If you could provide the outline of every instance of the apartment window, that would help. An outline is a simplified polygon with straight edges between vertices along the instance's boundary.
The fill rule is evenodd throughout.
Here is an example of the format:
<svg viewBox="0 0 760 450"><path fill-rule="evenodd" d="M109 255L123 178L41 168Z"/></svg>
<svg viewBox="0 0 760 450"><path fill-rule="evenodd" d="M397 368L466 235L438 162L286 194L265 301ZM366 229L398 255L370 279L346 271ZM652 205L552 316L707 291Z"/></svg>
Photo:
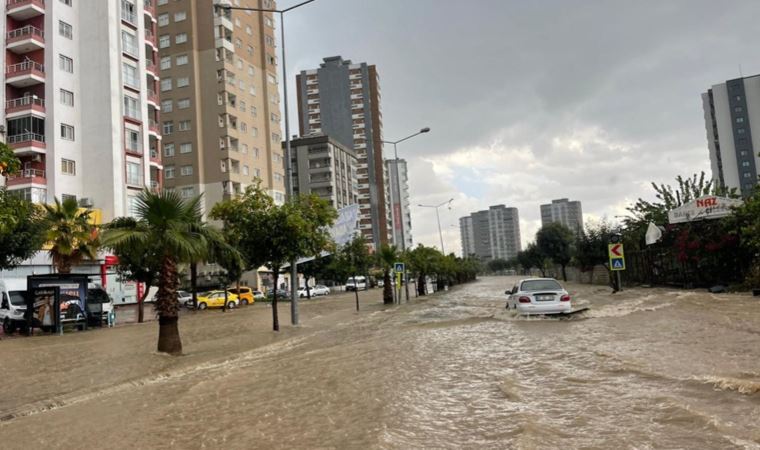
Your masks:
<svg viewBox="0 0 760 450"><path fill-rule="evenodd" d="M181 99L177 101L177 105L178 109L185 109L190 107L190 99L186 98L185 99Z"/></svg>
<svg viewBox="0 0 760 450"><path fill-rule="evenodd" d="M241 147L241 153L244 154L248 154L248 145L244 143Z"/></svg>
<svg viewBox="0 0 760 450"><path fill-rule="evenodd" d="M159 48L163 49L169 47L171 44L170 35L161 35L159 38Z"/></svg>
<svg viewBox="0 0 760 450"><path fill-rule="evenodd" d="M179 77L178 79L177 77L176 87L178 88L185 87L189 85L189 77Z"/></svg>
<svg viewBox="0 0 760 450"><path fill-rule="evenodd" d="M220 169L222 173L225 173L227 171L227 167L226 160L220 160Z"/></svg>
<svg viewBox="0 0 760 450"><path fill-rule="evenodd" d="M185 187L181 189L181 197L184 198L190 198L194 196L194 188L192 187Z"/></svg>
<svg viewBox="0 0 760 450"><path fill-rule="evenodd" d="M165 166L164 173L164 178L167 179L171 179L175 178L175 167L173 166Z"/></svg>
<svg viewBox="0 0 760 450"><path fill-rule="evenodd" d="M59 54L59 68L64 71L69 73L73 73L73 60L65 55Z"/></svg>
<svg viewBox="0 0 760 450"><path fill-rule="evenodd" d="M249 55L253 55L254 51L254 48L252 46L248 45L247 47L247 51Z"/></svg>
<svg viewBox="0 0 760 450"><path fill-rule="evenodd" d="M256 178L261 178L261 172L259 168L254 168L254 174Z"/></svg>
<svg viewBox="0 0 760 450"><path fill-rule="evenodd" d="M273 37L269 35L265 35L265 43L270 46L273 47L275 46L275 42Z"/></svg>
<svg viewBox="0 0 760 450"><path fill-rule="evenodd" d="M72 0L60 0L60 2L68 6L72 6Z"/></svg>
<svg viewBox="0 0 760 450"><path fill-rule="evenodd" d="M743 112L743 107L739 106L735 107L734 110L735 112L739 113Z"/></svg>
<svg viewBox="0 0 760 450"><path fill-rule="evenodd" d="M122 35L122 50L127 53L135 57L139 57L139 51L137 45L137 41L136 36L122 29L121 37Z"/></svg>
<svg viewBox="0 0 760 450"><path fill-rule="evenodd" d="M70 106L74 106L74 93L70 91L64 89L60 89L60 103L64 105Z"/></svg>
<svg viewBox="0 0 760 450"><path fill-rule="evenodd" d="M274 122L279 122L279 118L276 113L271 113L270 116L271 121Z"/></svg>
<svg viewBox="0 0 760 450"><path fill-rule="evenodd" d="M175 44L181 44L187 42L187 34L185 33L180 33L176 35L175 36Z"/></svg>
<svg viewBox="0 0 760 450"><path fill-rule="evenodd" d="M236 61L236 66L238 69L242 69L243 67L243 63L242 59L238 58Z"/></svg>
<svg viewBox="0 0 760 450"><path fill-rule="evenodd" d="M240 48L242 47L242 43L241 39L237 38L235 40L235 44L236 48Z"/></svg>
<svg viewBox="0 0 760 450"><path fill-rule="evenodd" d="M171 68L171 57L169 56L165 56L167 57L162 57L160 60L160 69L162 70L166 70Z"/></svg>
<svg viewBox="0 0 760 450"><path fill-rule="evenodd" d="M141 167L140 163L127 162L126 167L126 180L127 184L140 186L142 184Z"/></svg>
<svg viewBox="0 0 760 450"><path fill-rule="evenodd" d="M247 132L247 124L245 122L241 122L240 127L241 132Z"/></svg>
<svg viewBox="0 0 760 450"><path fill-rule="evenodd" d="M251 129L251 133L253 137L257 137L258 135L258 129L256 127L252 127Z"/></svg>
<svg viewBox="0 0 760 450"><path fill-rule="evenodd" d="M167 4L168 2L168 0L158 0L157 3L158 6L162 6Z"/></svg>
<svg viewBox="0 0 760 450"><path fill-rule="evenodd" d="M166 113L174 111L173 110L173 101L170 99L166 99L168 100L163 100L161 103L161 108L162 112Z"/></svg>
<svg viewBox="0 0 760 450"><path fill-rule="evenodd" d="M273 28L274 26L272 19L268 17L265 17L265 24L269 27Z"/></svg>
<svg viewBox="0 0 760 450"><path fill-rule="evenodd" d="M257 108L255 106L251 106L250 108L250 112L252 116L256 117L257 115Z"/></svg>
<svg viewBox="0 0 760 450"><path fill-rule="evenodd" d="M182 143L180 146L180 153L183 154L187 154L192 152L192 143Z"/></svg>
<svg viewBox="0 0 760 450"><path fill-rule="evenodd" d="M131 87L140 89L140 82L138 76L138 72L137 67L125 62L122 65L122 72L124 84Z"/></svg>
<svg viewBox="0 0 760 450"><path fill-rule="evenodd" d="M274 180L277 182L281 182L283 180L283 176L280 174L275 172L274 175Z"/></svg>
<svg viewBox="0 0 760 450"><path fill-rule="evenodd" d="M182 176L188 176L193 174L193 166L191 165L186 165L181 167L180 174Z"/></svg>
<svg viewBox="0 0 760 450"><path fill-rule="evenodd" d="M281 136L280 135L276 133L272 133L271 136L273 141L278 142L278 144L281 140Z"/></svg>
<svg viewBox="0 0 760 450"><path fill-rule="evenodd" d="M744 121L744 117L737 117L736 119L736 123L743 123Z"/></svg>
<svg viewBox="0 0 760 450"><path fill-rule="evenodd" d="M165 26L169 24L169 15L166 13L158 15L158 26L161 27Z"/></svg>
<svg viewBox="0 0 760 450"><path fill-rule="evenodd" d="M184 121L179 121L178 126L178 130L181 131L189 131L191 128L191 121L189 120L182 120Z"/></svg>
<svg viewBox="0 0 760 450"><path fill-rule="evenodd" d="M184 11L179 11L174 14L174 21L176 22L180 22L185 20L186 18L186 12Z"/></svg>
<svg viewBox="0 0 760 450"><path fill-rule="evenodd" d="M245 84L243 80L239 80L238 82L238 86L241 91L245 91Z"/></svg>
<svg viewBox="0 0 760 450"><path fill-rule="evenodd" d="M267 79L269 83L273 84L277 84L277 81L276 76L270 73L267 74Z"/></svg>
<svg viewBox="0 0 760 450"><path fill-rule="evenodd" d="M160 83L161 91L168 91L172 89L172 79L170 78L163 78Z"/></svg>
<svg viewBox="0 0 760 450"><path fill-rule="evenodd" d="M254 157L255 159L259 159L260 155L260 149L255 147L254 146L253 152L254 150Z"/></svg>
<svg viewBox="0 0 760 450"><path fill-rule="evenodd" d="M248 35L252 35L252 28L250 26L246 25L245 30L246 28L246 32Z"/></svg>
<svg viewBox="0 0 760 450"><path fill-rule="evenodd" d="M164 135L169 135L173 133L173 121L165 121L162 126Z"/></svg>
<svg viewBox="0 0 760 450"><path fill-rule="evenodd" d="M242 101L241 99L240 103L239 110L243 112L246 112L246 105L245 101Z"/></svg>
<svg viewBox="0 0 760 450"><path fill-rule="evenodd" d="M176 56L176 64L177 66L186 65L188 62L188 55L184 54L182 55L180 55Z"/></svg>
<svg viewBox="0 0 760 450"><path fill-rule="evenodd" d="M63 174L72 175L76 175L76 166L75 161L66 159L61 159L61 170Z"/></svg>
<svg viewBox="0 0 760 450"><path fill-rule="evenodd" d="M71 25L63 21L59 20L59 33L60 35L69 39L72 39L73 35L73 29Z"/></svg>
<svg viewBox="0 0 760 450"><path fill-rule="evenodd" d="M743 128L738 128L737 131L738 134L744 134L746 130Z"/></svg>
<svg viewBox="0 0 760 450"><path fill-rule="evenodd" d="M125 145L127 150L133 153L142 153L142 145L140 133L139 131L132 129L125 129Z"/></svg>
<svg viewBox="0 0 760 450"><path fill-rule="evenodd" d="M141 117L139 106L139 102L136 98L129 96L124 95L124 115L130 118L139 120Z"/></svg>
<svg viewBox="0 0 760 450"><path fill-rule="evenodd" d="M748 167L750 166L750 162L748 161L743 161L741 164L742 167Z"/></svg>
<svg viewBox="0 0 760 450"><path fill-rule="evenodd" d="M73 141L75 138L74 127L70 125L64 124L62 123L60 126L60 135L62 139L69 140Z"/></svg>
<svg viewBox="0 0 760 450"><path fill-rule="evenodd" d="M168 144L164 144L163 150L164 152L164 156L167 157L173 157L175 154L175 145L172 143L166 143Z"/></svg>
<svg viewBox="0 0 760 450"><path fill-rule="evenodd" d="M243 175L249 175L249 166L245 165L243 165L243 170L242 168Z"/></svg>
<svg viewBox="0 0 760 450"><path fill-rule="evenodd" d="M743 150L741 151L740 152L740 156L745 157L748 155L748 151L747 150Z"/></svg>
<svg viewBox="0 0 760 450"><path fill-rule="evenodd" d="M749 172L744 172L743 175L744 178L751 178L751 173Z"/></svg>
<svg viewBox="0 0 760 450"><path fill-rule="evenodd" d="M249 65L248 68L248 75L253 77L255 74L255 70L253 66Z"/></svg>

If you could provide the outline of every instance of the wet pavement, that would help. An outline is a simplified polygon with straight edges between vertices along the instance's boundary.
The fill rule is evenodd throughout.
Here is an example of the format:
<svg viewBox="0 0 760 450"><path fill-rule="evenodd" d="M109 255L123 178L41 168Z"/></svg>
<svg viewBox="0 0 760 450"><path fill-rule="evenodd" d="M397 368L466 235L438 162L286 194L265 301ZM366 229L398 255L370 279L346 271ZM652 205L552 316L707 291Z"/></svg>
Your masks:
<svg viewBox="0 0 760 450"><path fill-rule="evenodd" d="M504 290L515 281L510 277L492 277L401 306L382 306L379 290L362 293L362 312L355 313L352 293L303 303L301 327L289 327L288 303L280 305L282 332L271 333L271 309L263 303L229 312L209 311L186 313L179 322L186 356L174 358L154 353L157 325L149 323L72 334L0 341L0 372L5 380L18 380L0 398L0 438L3 448L455 448L760 448L760 301L752 296L662 289L630 289L612 296L608 288L570 285L575 303L592 309L573 318L520 317L504 309Z"/></svg>

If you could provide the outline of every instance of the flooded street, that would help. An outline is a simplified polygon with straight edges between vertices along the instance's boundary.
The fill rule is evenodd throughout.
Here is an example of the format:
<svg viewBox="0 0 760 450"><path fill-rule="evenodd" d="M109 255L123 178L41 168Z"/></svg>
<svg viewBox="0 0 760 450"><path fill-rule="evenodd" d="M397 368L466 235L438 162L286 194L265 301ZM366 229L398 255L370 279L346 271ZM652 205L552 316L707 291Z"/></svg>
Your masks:
<svg viewBox="0 0 760 450"><path fill-rule="evenodd" d="M187 356L173 358L154 353L157 325L150 323L69 335L0 341L0 373L8 385L0 397L0 444L4 448L520 448L760 448L760 301L747 295L715 295L703 292L635 288L611 296L609 288L569 285L575 304L588 304L592 310L570 319L518 317L506 309L504 292L516 278L494 276L403 306L382 307L379 289L365 294L361 313L355 313L351 294L304 303L301 328L284 327L279 335L270 332L271 309L262 304L228 313L214 311L186 314L179 323ZM283 304L280 311L286 324L288 304Z"/></svg>

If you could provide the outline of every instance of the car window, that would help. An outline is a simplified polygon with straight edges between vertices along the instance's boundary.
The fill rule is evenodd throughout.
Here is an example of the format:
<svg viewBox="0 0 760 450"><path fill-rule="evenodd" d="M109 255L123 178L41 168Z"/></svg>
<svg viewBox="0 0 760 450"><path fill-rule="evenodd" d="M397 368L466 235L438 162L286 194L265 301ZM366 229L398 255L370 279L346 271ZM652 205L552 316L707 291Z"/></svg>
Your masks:
<svg viewBox="0 0 760 450"><path fill-rule="evenodd" d="M4 291L2 294L2 300L0 303L0 308L3 309L8 309L10 308L7 295Z"/></svg>
<svg viewBox="0 0 760 450"><path fill-rule="evenodd" d="M529 280L523 282L521 287L523 291L528 291L551 290L562 290L561 285L557 281L553 280Z"/></svg>
<svg viewBox="0 0 760 450"><path fill-rule="evenodd" d="M92 304L101 303L109 303L110 299L108 295L104 290L100 289L88 289L87 296L87 302Z"/></svg>
<svg viewBox="0 0 760 450"><path fill-rule="evenodd" d="M11 291L10 294L10 303L15 306L21 306L25 305L24 292L25 291Z"/></svg>

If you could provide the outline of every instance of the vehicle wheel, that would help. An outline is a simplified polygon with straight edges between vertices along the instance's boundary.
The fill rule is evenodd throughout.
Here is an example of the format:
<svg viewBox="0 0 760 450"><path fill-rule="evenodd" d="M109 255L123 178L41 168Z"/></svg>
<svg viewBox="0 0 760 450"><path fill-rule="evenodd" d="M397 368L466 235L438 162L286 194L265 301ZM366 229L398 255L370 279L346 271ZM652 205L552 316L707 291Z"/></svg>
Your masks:
<svg viewBox="0 0 760 450"><path fill-rule="evenodd" d="M247 299L243 299L241 302L243 306L247 306L249 304Z"/></svg>
<svg viewBox="0 0 760 450"><path fill-rule="evenodd" d="M8 318L6 318L3 323L3 330L6 335L10 335L16 332L16 323L12 321Z"/></svg>
<svg viewBox="0 0 760 450"><path fill-rule="evenodd" d="M199 310L203 310L207 309L207 304L204 302L202 302L198 304L198 308Z"/></svg>
<svg viewBox="0 0 760 450"><path fill-rule="evenodd" d="M227 306L229 310L230 309L234 309L236 306L235 302L229 302Z"/></svg>

